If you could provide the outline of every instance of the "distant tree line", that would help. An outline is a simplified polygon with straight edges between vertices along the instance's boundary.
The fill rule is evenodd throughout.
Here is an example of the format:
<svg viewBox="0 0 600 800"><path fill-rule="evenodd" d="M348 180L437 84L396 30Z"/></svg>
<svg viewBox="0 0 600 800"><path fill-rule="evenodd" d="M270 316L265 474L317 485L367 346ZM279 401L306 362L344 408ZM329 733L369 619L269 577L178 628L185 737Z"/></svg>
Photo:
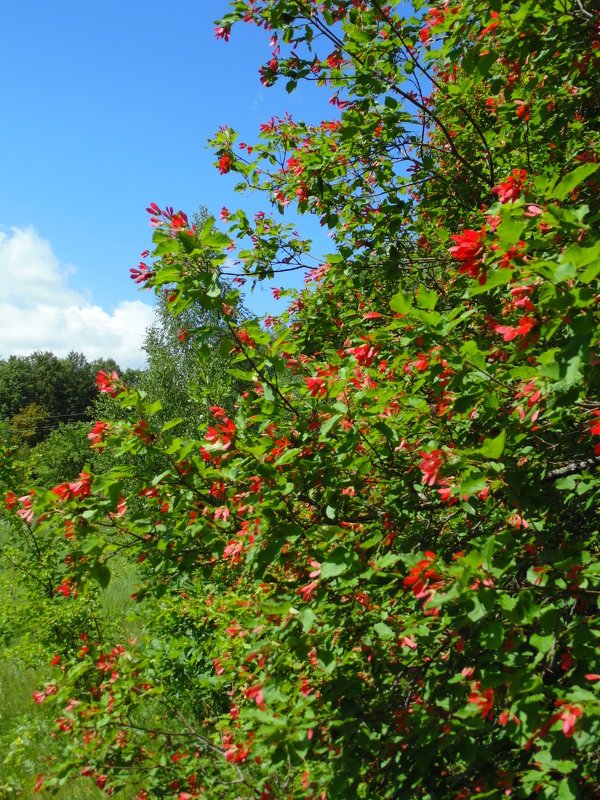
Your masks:
<svg viewBox="0 0 600 800"><path fill-rule="evenodd" d="M152 401L159 401L162 407L156 417L157 421L180 417L179 434L193 436L211 414L209 407L218 404L233 413L235 399L245 384L229 375L231 342L224 317L192 304L175 318L169 312L166 300L163 296L157 303L154 322L147 331L143 347L148 358L145 369L122 369L111 357L88 361L82 353L73 352L62 358L48 351L0 359L0 432L28 465L32 481L37 485L50 487L62 481L74 479L86 464L101 472L110 466L106 455L90 448L89 434L91 423L98 419L119 419L120 404L106 395L99 395L96 378L99 371L116 372L127 385L140 391ZM210 392L194 392L192 387L211 386ZM188 338L192 332L201 343L191 344ZM210 356L207 360L199 358L200 352Z"/></svg>
<svg viewBox="0 0 600 800"><path fill-rule="evenodd" d="M127 370L123 374L118 364L111 358L99 359L89 362L83 354L72 351L66 358L60 358L50 352L39 351L27 356L13 356L0 360L0 419L9 426L15 444L36 444L44 439L62 424L91 420L91 407L97 395L95 378L98 370L115 371L131 382L136 382L141 374L139 370Z"/></svg>

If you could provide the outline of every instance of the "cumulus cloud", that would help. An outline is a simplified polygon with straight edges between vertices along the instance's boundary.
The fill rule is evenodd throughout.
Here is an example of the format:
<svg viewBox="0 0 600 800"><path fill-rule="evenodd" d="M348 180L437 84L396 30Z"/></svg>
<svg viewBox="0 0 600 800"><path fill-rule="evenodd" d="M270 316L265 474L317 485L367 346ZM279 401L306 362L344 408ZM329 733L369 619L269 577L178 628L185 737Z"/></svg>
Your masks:
<svg viewBox="0 0 600 800"><path fill-rule="evenodd" d="M69 276L74 269L60 263L52 250L51 243L40 237L33 228L11 228L9 233L0 232L0 356L4 358L10 355L27 355L37 350L51 351L58 356L66 356L70 351L83 352L89 361L102 357L112 357L123 367L143 367L145 357L141 348L146 328L153 323L153 308L142 301L122 301L109 313L84 294L70 287Z"/></svg>

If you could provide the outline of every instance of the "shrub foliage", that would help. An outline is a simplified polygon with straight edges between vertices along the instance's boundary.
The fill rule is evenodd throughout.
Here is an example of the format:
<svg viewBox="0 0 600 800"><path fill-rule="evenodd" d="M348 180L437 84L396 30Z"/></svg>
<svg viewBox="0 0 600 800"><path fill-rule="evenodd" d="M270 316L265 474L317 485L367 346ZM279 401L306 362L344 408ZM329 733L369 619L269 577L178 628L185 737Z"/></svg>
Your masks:
<svg viewBox="0 0 600 800"><path fill-rule="evenodd" d="M407 18L404 5L370 0L236 0L215 32L227 41L241 22L269 29L273 53L261 71L262 83L315 81L332 99L332 119L311 126L287 116L266 121L254 146L238 144L234 130L222 128L213 140L218 170L238 176L240 188L262 193L273 213L222 212L223 228L191 225L183 212L149 207L155 229L153 257L133 272L138 281L166 293L175 316L193 305L222 315L227 334L219 344L238 358L229 374L246 385L233 414L217 405L200 439L177 434L178 419L154 424L157 405L113 374L99 374L100 390L119 399L123 419L93 427L93 446L149 456L100 476L86 474L49 492L6 499L31 531L53 531L61 571L57 603L77 602L92 578L106 585L115 552L138 562L142 580L136 599L157 605L147 641L98 644L91 631L84 647L60 658L39 700L55 704L61 757L38 784L49 788L82 771L109 793L137 777L140 798L496 798L594 798L599 784L600 654L598 523L600 439L598 275L600 271L598 125L600 18L594 7L573 0L440 2ZM310 247L280 215L288 205L317 216L332 236L332 248L281 316L261 324L238 314L239 292L221 281L234 259L242 280L255 281L308 263ZM206 359L201 327L185 337ZM143 469L160 462L160 474Z"/></svg>

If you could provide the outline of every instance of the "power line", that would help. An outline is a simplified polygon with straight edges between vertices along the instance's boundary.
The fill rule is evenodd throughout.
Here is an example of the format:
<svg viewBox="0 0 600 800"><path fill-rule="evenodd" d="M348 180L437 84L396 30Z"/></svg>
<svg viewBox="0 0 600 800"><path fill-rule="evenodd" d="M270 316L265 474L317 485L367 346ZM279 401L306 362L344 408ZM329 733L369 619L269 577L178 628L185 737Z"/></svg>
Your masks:
<svg viewBox="0 0 600 800"><path fill-rule="evenodd" d="M18 428L14 428L11 430L15 433L21 434L36 433L42 431L48 431L59 430L59 427L55 426L40 426L34 428L28 429ZM91 426L91 420L90 423Z"/></svg>
<svg viewBox="0 0 600 800"><path fill-rule="evenodd" d="M65 414L53 414L48 417L51 419L55 419L87 415L88 413L86 410L81 412L72 412ZM25 411L27 407L13 415L12 419Z"/></svg>
<svg viewBox="0 0 600 800"><path fill-rule="evenodd" d="M58 430L61 425L51 424L40 425L33 428L23 428L13 424L14 417L6 422L6 427L11 428L13 432L23 435L46 431ZM91 416L85 412L75 412L69 414L53 415L44 419L44 422L48 422L62 418L82 417L83 416L87 417L87 419L82 419L80 422L92 424Z"/></svg>

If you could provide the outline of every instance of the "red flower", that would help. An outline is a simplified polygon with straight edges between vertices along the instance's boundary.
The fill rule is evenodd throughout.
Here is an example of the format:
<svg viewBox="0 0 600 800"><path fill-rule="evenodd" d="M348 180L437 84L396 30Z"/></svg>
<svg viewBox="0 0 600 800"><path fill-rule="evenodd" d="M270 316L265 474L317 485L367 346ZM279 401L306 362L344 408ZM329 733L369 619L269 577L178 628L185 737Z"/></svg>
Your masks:
<svg viewBox="0 0 600 800"><path fill-rule="evenodd" d="M23 507L16 511L17 515L21 517L26 524L29 525L33 522L34 514L32 502L30 495L33 494L33 490L29 495L25 495L17 499L21 503Z"/></svg>
<svg viewBox="0 0 600 800"><path fill-rule="evenodd" d="M490 688L481 691L481 686L479 682L475 682L473 685L472 690L469 696L469 702L475 704L480 708L482 717L485 718L492 713L494 702L494 691Z"/></svg>
<svg viewBox="0 0 600 800"><path fill-rule="evenodd" d="M260 476L252 476L248 479L249 481L249 485L248 487L250 492L254 494L260 494L262 487L262 482Z"/></svg>
<svg viewBox="0 0 600 800"><path fill-rule="evenodd" d="M148 425L146 421L142 419L140 419L137 424L133 426L132 431L134 435L147 445L152 439L152 434L148 429Z"/></svg>
<svg viewBox="0 0 600 800"><path fill-rule="evenodd" d="M571 738L575 731L576 720L582 713L582 709L578 707L560 700L555 702L555 706L562 706L562 710L553 716L551 720L553 722L560 720L562 721L562 731L566 738Z"/></svg>
<svg viewBox="0 0 600 800"><path fill-rule="evenodd" d="M446 13L447 3L446 3L443 9L430 8L426 16L428 20L429 24L431 28L435 27L443 23L446 17Z"/></svg>
<svg viewBox="0 0 600 800"><path fill-rule="evenodd" d="M523 119L525 122L529 121L531 104L525 101L519 100L514 100L516 106L517 104L517 109L516 114L518 119Z"/></svg>
<svg viewBox="0 0 600 800"><path fill-rule="evenodd" d="M520 196L527 174L526 170L522 169L514 169L509 177L491 190L493 192L498 194L500 202L504 204L508 202L514 203Z"/></svg>
<svg viewBox="0 0 600 800"><path fill-rule="evenodd" d="M437 588L442 585L442 576L431 567L436 558L436 554L427 550L425 553L425 559L421 560L417 565L410 569L409 574L404 579L404 584L405 588L410 588L416 598L423 601L423 609L434 596ZM429 610L425 610L425 614L437 615L438 612L437 607Z"/></svg>
<svg viewBox="0 0 600 800"><path fill-rule="evenodd" d="M482 271L485 258L483 241L485 237L485 224L480 231L469 229L464 229L461 234L451 236L452 240L456 242L456 245L450 248L448 252L457 260L463 262L462 266L458 269L460 273L467 273L473 278L477 279ZM485 283L485 273L482 273L483 281Z"/></svg>
<svg viewBox="0 0 600 800"><path fill-rule="evenodd" d="M354 355L359 364L359 365L369 367L374 359L378 354L379 350L371 345L370 341L365 336L361 337L367 343L353 348L349 348L348 352Z"/></svg>
<svg viewBox="0 0 600 800"><path fill-rule="evenodd" d="M34 692L33 695L34 702L38 704L43 704L46 698L52 695L57 694L58 690L57 686L53 684L50 684L45 687L43 692Z"/></svg>
<svg viewBox="0 0 600 800"><path fill-rule="evenodd" d="M231 159L228 153L224 153L221 157L218 163L218 167L220 174L225 174L229 172L231 168Z"/></svg>
<svg viewBox="0 0 600 800"><path fill-rule="evenodd" d="M211 445L220 445L222 450L226 450L230 448L236 433L235 425L225 414L225 410L216 406L211 408L217 420L220 416L221 420L216 426L209 426L205 438Z"/></svg>
<svg viewBox="0 0 600 800"><path fill-rule="evenodd" d="M118 394L120 390L117 385L118 376L115 370L110 375L106 372L101 370L97 373L96 380L97 388L100 393L106 393L115 398Z"/></svg>
<svg viewBox="0 0 600 800"><path fill-rule="evenodd" d="M503 726L506 726L511 719L519 727L521 724L520 720L511 711L510 713L508 709L504 709L498 716L498 723Z"/></svg>
<svg viewBox="0 0 600 800"><path fill-rule="evenodd" d="M339 69L343 62L343 58L341 50L336 50L327 57L327 62L330 69Z"/></svg>
<svg viewBox="0 0 600 800"><path fill-rule="evenodd" d="M264 707L262 685L258 684L253 686L246 690L245 694L248 699L254 699L256 703L259 707Z"/></svg>
<svg viewBox="0 0 600 800"><path fill-rule="evenodd" d="M76 590L73 592L69 579L63 579L62 583L57 587L55 591L57 594L61 594L66 597L70 596L72 592L76 597Z"/></svg>
<svg viewBox="0 0 600 800"><path fill-rule="evenodd" d="M222 737L223 744L226 761L231 761L234 763L245 762L250 752L250 747L254 736L252 732L250 732L247 742L244 744L234 741L230 731L224 731Z"/></svg>
<svg viewBox="0 0 600 800"><path fill-rule="evenodd" d="M519 336L523 336L530 332L537 324L536 319L526 315L521 318L518 327L496 325L494 329L496 333L501 334L504 341L511 341Z"/></svg>
<svg viewBox="0 0 600 800"><path fill-rule="evenodd" d="M99 446L103 440L105 433L110 430L110 423L107 422L97 421L94 425L91 432L87 435L90 442L90 447L97 447L99 453L103 451L103 447Z"/></svg>
<svg viewBox="0 0 600 800"><path fill-rule="evenodd" d="M422 483L426 485L432 486L439 481L439 471L444 461L444 454L442 450L434 450L429 453L423 452L418 453L423 457L418 467L422 473Z"/></svg>
<svg viewBox="0 0 600 800"><path fill-rule="evenodd" d="M303 380L305 380L306 385L309 392L312 397L321 397L326 396L327 392L326 382L323 378L315 377L307 377Z"/></svg>
<svg viewBox="0 0 600 800"><path fill-rule="evenodd" d="M6 496L4 501L6 509L10 511L17 505L18 499L16 495L11 491L9 491Z"/></svg>
<svg viewBox="0 0 600 800"><path fill-rule="evenodd" d="M414 594L418 597L421 595L421 592L429 578L439 579L439 575L434 570L430 569L431 565L437 558L436 554L430 551L425 551L425 559L418 562L416 566L410 569L409 574L404 580L404 587L411 587Z"/></svg>
<svg viewBox="0 0 600 800"><path fill-rule="evenodd" d="M148 282L155 275L154 271L143 262L140 262L138 268L130 268L130 277L135 283L139 284Z"/></svg>
<svg viewBox="0 0 600 800"><path fill-rule="evenodd" d="M229 25L224 27L216 27L214 33L215 37L218 39L224 39L228 43L230 36L230 29Z"/></svg>
<svg viewBox="0 0 600 800"><path fill-rule="evenodd" d="M296 589L296 594L302 595L302 599L306 602L309 602L311 598L313 593L318 585L318 580L314 580L303 586Z"/></svg>
<svg viewBox="0 0 600 800"><path fill-rule="evenodd" d="M83 498L90 495L91 487L91 475L81 471L78 481L68 483L64 483L52 488L51 491L58 497L60 501L66 501L77 496Z"/></svg>
<svg viewBox="0 0 600 800"><path fill-rule="evenodd" d="M494 21L492 22L482 30L478 37L478 40L482 38L489 32L495 29L499 24L500 26L499 16L498 12L492 11L491 16Z"/></svg>
<svg viewBox="0 0 600 800"><path fill-rule="evenodd" d="M182 210L171 216L170 224L172 229L176 231L189 225L187 216Z"/></svg>

